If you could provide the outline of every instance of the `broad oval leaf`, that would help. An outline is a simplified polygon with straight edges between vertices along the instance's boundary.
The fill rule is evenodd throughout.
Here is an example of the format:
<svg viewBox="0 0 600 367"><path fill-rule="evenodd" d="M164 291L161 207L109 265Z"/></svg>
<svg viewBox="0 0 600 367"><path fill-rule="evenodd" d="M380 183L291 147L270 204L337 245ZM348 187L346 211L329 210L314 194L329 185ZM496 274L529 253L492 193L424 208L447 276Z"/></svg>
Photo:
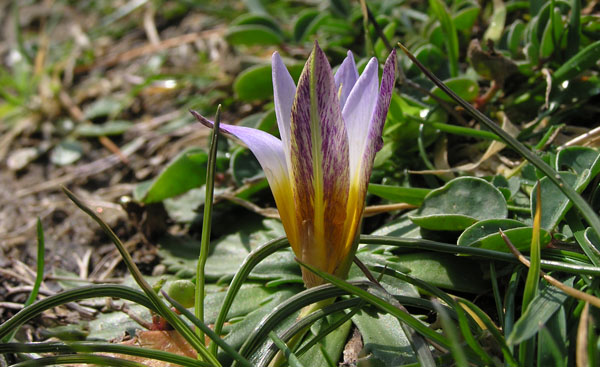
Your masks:
<svg viewBox="0 0 600 367"><path fill-rule="evenodd" d="M277 23L273 18L269 16L264 14L252 13L246 13L233 20L231 24L232 26L249 25L261 25L269 28L278 33L281 33L281 29Z"/></svg>
<svg viewBox="0 0 600 367"><path fill-rule="evenodd" d="M479 95L479 86L477 82L472 79L465 77L454 77L456 78L451 78L444 81L444 84L460 97L464 99L469 102L474 101ZM438 97L447 102L453 102L455 101L444 92L436 86L431 91L434 95Z"/></svg>
<svg viewBox="0 0 600 367"><path fill-rule="evenodd" d="M311 22L319 15L319 11L316 9L306 9L301 11L294 25L293 34L296 41L302 40Z"/></svg>
<svg viewBox="0 0 600 367"><path fill-rule="evenodd" d="M449 182L441 188L432 191L426 196L420 209L415 214L408 216L414 223L426 229L435 230L456 231L465 229L474 223L481 220L499 218L506 218L508 212L506 200L498 189L483 179L472 177L459 177Z"/></svg>
<svg viewBox="0 0 600 367"><path fill-rule="evenodd" d="M480 266L481 261L477 261L464 257L460 257L450 254L427 252L417 252L419 253L402 254L398 256L397 264L410 269L410 276L419 279L432 285L442 288L471 293L480 293L488 289L492 285L488 280L484 279Z"/></svg>
<svg viewBox="0 0 600 367"><path fill-rule="evenodd" d="M455 25L457 31L468 31L470 32L474 25L480 12L480 6L469 6L457 12L453 17L453 21Z"/></svg>
<svg viewBox="0 0 600 367"><path fill-rule="evenodd" d="M251 24L247 24L243 25L233 26L226 31L225 38L231 45L277 45L282 43L283 39L282 35L271 28L263 25Z"/></svg>
<svg viewBox="0 0 600 367"><path fill-rule="evenodd" d="M183 193L193 188L199 187L205 184L206 178L206 169L208 160L208 156L206 152L200 148L189 148L172 159L157 177L148 184L147 191L141 195L141 201L145 203L154 203Z"/></svg>
<svg viewBox="0 0 600 367"><path fill-rule="evenodd" d="M240 147L233 152L230 162L231 171L234 179L239 186L243 185L245 180L254 179L264 175L261 167L254 155L248 149Z"/></svg>
<svg viewBox="0 0 600 367"><path fill-rule="evenodd" d="M594 149L586 147L573 146L562 150L557 154L556 161L556 170L561 171L567 170L572 171L578 175L589 175L591 179L596 176L600 171L600 153Z"/></svg>
<svg viewBox="0 0 600 367"><path fill-rule="evenodd" d="M572 187L578 192L582 192L593 178L600 172L600 156L596 151L586 148L573 147L560 152L556 160L556 168L568 167L577 173L563 171L559 171L560 175L567 184ZM540 179L542 203L542 228L550 231L556 227L571 206L571 202L557 186L546 177ZM535 213L536 195L534 194L537 186L537 183L531 193L531 204L532 218Z"/></svg>
<svg viewBox="0 0 600 367"><path fill-rule="evenodd" d="M510 219L490 219L475 223L464 231L458 239L457 245L475 247L504 252L510 252L499 232L501 228L514 246L521 251L528 251L531 243L533 228L525 226L522 222ZM540 244L543 246L549 243L551 239L550 233L542 229L540 235Z"/></svg>
<svg viewBox="0 0 600 367"><path fill-rule="evenodd" d="M368 366L398 366L416 362L417 360L412 349L408 336L404 332L398 321L394 316L387 314L374 314L364 311L359 311L352 319L356 326L360 331L363 341L363 348L362 352L370 356Z"/></svg>
<svg viewBox="0 0 600 367"><path fill-rule="evenodd" d="M233 84L233 89L239 99L243 101L252 101L272 98L273 94L272 79L272 72L271 65L267 64L262 64L250 67L239 74ZM297 81L302 71L303 65L301 64L287 65L288 70L295 81Z"/></svg>
<svg viewBox="0 0 600 367"><path fill-rule="evenodd" d="M424 65L429 69L433 71L437 71L444 63L444 54L442 50L438 47L430 43L421 46L414 52L414 56ZM417 65L411 62L405 65L408 72L418 71Z"/></svg>

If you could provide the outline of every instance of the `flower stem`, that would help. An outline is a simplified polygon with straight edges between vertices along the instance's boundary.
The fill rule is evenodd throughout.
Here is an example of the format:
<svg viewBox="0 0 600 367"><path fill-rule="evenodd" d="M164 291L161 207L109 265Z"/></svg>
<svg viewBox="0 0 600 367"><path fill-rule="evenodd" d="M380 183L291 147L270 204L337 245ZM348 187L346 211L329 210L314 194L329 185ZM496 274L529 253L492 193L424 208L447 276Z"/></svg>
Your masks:
<svg viewBox="0 0 600 367"><path fill-rule="evenodd" d="M209 251L212 216L212 209L214 189L214 180L219 127L221 118L221 105L219 105L216 113L214 125L211 136L207 173L203 222L201 240L201 247L197 266L195 300L195 316L202 322L204 322L205 275L204 272ZM204 332L200 329L196 327L196 333L202 341L204 338Z"/></svg>

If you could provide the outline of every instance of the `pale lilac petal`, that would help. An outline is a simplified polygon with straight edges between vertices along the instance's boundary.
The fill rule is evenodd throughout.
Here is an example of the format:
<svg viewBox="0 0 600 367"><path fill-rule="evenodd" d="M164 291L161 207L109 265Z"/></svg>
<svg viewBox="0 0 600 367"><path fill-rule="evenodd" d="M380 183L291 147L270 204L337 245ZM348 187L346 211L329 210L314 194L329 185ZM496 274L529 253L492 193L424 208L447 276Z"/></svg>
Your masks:
<svg viewBox="0 0 600 367"><path fill-rule="evenodd" d="M220 128L221 132L235 137L243 142L253 153L259 162L264 171L275 200L281 220L288 238L293 249L296 253L300 253L299 242L299 231L297 225L297 219L290 178L285 157L282 141L275 137L261 130L245 127L225 124L221 123ZM205 126L212 128L214 123L195 111L190 112Z"/></svg>
<svg viewBox="0 0 600 367"><path fill-rule="evenodd" d="M387 58L384 68L378 97L376 106L368 128L368 134L365 149L363 154L362 173L362 181L366 189L371 173L373 162L375 154L383 147L382 132L388 111L393 91L396 75L396 68L397 58L395 48Z"/></svg>
<svg viewBox="0 0 600 367"><path fill-rule="evenodd" d="M328 259L343 246L345 241L343 230L349 187L348 152L349 148L346 129L342 119L333 75L325 54L316 44L299 80L296 97L292 108L291 131L291 154L294 198L296 202L296 207L300 220L299 227L303 233L300 238L308 242L300 245L306 253L301 254L301 258L318 259L324 263L314 265L327 271Z"/></svg>
<svg viewBox="0 0 600 367"><path fill-rule="evenodd" d="M352 52L348 50L347 56L344 60L341 65L338 69L336 73L334 78L335 82L336 92L339 93L340 103L341 108L343 109L348 97L356 82L359 76L353 56ZM339 90L341 85L341 91Z"/></svg>
<svg viewBox="0 0 600 367"><path fill-rule="evenodd" d="M296 86L291 76L278 53L276 51L272 57L272 73L275 110L277 122L286 157L289 157L290 137L290 127L291 111L296 91Z"/></svg>
<svg viewBox="0 0 600 367"><path fill-rule="evenodd" d="M349 155L350 177L353 181L356 174L360 169L366 147L367 137L369 133L369 128L377 102L378 96L378 63L376 59L372 58L366 67L350 93L347 103L343 109L342 115L347 128L350 150Z"/></svg>
<svg viewBox="0 0 600 367"><path fill-rule="evenodd" d="M283 179L289 180L287 165L281 140L261 130L245 127L220 123L220 131L226 134L232 135L242 141L253 153L261 165L270 184L277 183ZM213 122L194 111L190 112L204 125L210 128L213 128Z"/></svg>

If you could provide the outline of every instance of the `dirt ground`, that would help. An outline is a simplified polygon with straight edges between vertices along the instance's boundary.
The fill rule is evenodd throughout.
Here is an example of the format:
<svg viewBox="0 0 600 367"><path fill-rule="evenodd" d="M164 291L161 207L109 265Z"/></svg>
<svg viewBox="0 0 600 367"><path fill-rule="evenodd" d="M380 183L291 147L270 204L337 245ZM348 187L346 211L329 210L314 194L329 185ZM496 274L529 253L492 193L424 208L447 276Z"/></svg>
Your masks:
<svg viewBox="0 0 600 367"><path fill-rule="evenodd" d="M67 187L98 212L126 244L143 271L151 274L157 262L154 246L148 236L144 236L143 212L129 213L119 204L121 198L131 195L136 184L154 177L168 161L186 147L205 145L208 132L192 121L187 111L190 107L180 101L217 91L219 95L229 93L231 74L235 69L235 62L222 38L222 31L209 16L196 12L165 20L151 7L124 17L120 22L127 24L120 36L112 36L111 29L101 26L102 19L96 13L53 1L24 2L16 16L8 1L0 5L0 64L6 70L15 70L21 36L34 59L29 75L34 83L24 105L3 122L0 116L0 324L22 307L35 278L37 217L42 221L45 238L45 280L41 296L59 291L57 269L82 283L110 281L123 275L118 253L97 225L72 203L61 190L61 186ZM105 123L107 116L87 119L86 111L96 100L109 98L126 101L117 115L118 119L130 121L132 125L124 134L102 137L75 137L81 148L81 157L73 163L61 166L52 160L52 150L73 132L63 132L65 125ZM221 74L202 83L179 83L176 88L165 86L163 81L143 80L144 69L158 58L162 60L161 74L200 74L208 72L196 70L199 55L207 55L206 65ZM187 122L180 127L164 129L178 119ZM220 70L214 68L215 61L230 59ZM146 18L145 29L136 18L141 12ZM209 94L205 99L206 107L215 101ZM142 89L128 100L133 88ZM92 60L84 58L86 53L94 54ZM60 55L63 50L71 55Z"/></svg>

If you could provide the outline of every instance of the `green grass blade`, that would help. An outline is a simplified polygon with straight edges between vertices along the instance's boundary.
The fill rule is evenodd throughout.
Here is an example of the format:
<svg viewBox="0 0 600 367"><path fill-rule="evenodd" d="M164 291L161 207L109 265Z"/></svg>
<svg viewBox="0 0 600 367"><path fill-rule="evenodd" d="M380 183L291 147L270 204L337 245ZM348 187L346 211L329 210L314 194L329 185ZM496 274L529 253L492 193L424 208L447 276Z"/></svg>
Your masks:
<svg viewBox="0 0 600 367"><path fill-rule="evenodd" d="M93 341L94 342L87 341L83 342L72 342L65 344L60 342L30 343L23 344L19 343L12 343L0 344L0 354L7 353L66 353L83 352L92 353L96 352L113 353L144 357L189 367L206 367L211 366L210 364L188 357L153 349Z"/></svg>
<svg viewBox="0 0 600 367"><path fill-rule="evenodd" d="M569 20L567 40L567 44L566 53L568 57L575 55L579 49L580 44L581 20L581 0L571 0L571 14Z"/></svg>
<svg viewBox="0 0 600 367"><path fill-rule="evenodd" d="M298 260L296 260L304 267L348 293L355 295L385 312L387 312L397 318L400 322L404 322L424 336L447 348L450 348L450 343L447 338L442 335L435 332L427 327L422 323L411 315L401 310L382 299L352 284L342 280L332 275L319 270Z"/></svg>
<svg viewBox="0 0 600 367"><path fill-rule="evenodd" d="M304 307L321 301L347 294L348 292L329 284L314 287L303 291L291 297L284 302L277 306L266 316L262 319L242 346L239 351L244 357L248 357L254 353L267 337L269 332L279 325L285 319ZM367 287L369 282L356 282L359 286Z"/></svg>
<svg viewBox="0 0 600 367"><path fill-rule="evenodd" d="M335 330L348 320L361 309L365 302L358 298L349 299L334 303L316 311L299 320L287 329L281 335L281 339L287 343L292 337L311 325L318 320L326 316L348 308L352 308L352 310L344 316L330 325L322 332L302 345L294 354L299 357L309 350L311 347L324 338L330 333ZM258 363L256 367L266 367L271 360L276 356L277 349L270 346L267 351ZM285 362L279 367L285 367Z"/></svg>
<svg viewBox="0 0 600 367"><path fill-rule="evenodd" d="M500 332L497 327L489 317L486 313L473 303L464 299L460 298L455 301L458 303L464 305L478 316L482 321L485 325L487 329L498 344L502 351L507 366L519 366L519 364L514 358L511 350L507 344L504 337Z"/></svg>
<svg viewBox="0 0 600 367"><path fill-rule="evenodd" d="M468 319L464 310L460 304L453 302L452 304L456 313L458 320L459 327L463 336L465 341L469 346L486 365L492 365L493 361L492 359L475 338L471 330L469 323L470 320ZM441 306L439 302L433 302L434 306L436 305ZM448 316L447 310L443 310L444 315ZM478 326L478 332L481 332L481 330Z"/></svg>
<svg viewBox="0 0 600 367"><path fill-rule="evenodd" d="M510 345L517 345L533 337L548 320L564 303L567 300L568 296L556 287L547 284L542 290L538 296L531 301L528 307L514 325L514 327L508 335L507 342ZM572 277L564 282L567 286L573 286L574 277Z"/></svg>
<svg viewBox="0 0 600 367"><path fill-rule="evenodd" d="M244 358L232 347L220 338L220 336L213 331L207 326L205 325L203 321L199 319L184 307L173 299L165 292L163 290L163 296L185 317L189 320L204 333L214 342L231 356L235 360L242 365L248 367L252 367L252 364Z"/></svg>
<svg viewBox="0 0 600 367"><path fill-rule="evenodd" d="M435 15L440 22L442 30L445 36L446 44L448 55L450 70L450 74L453 78L457 76L459 70L458 66L459 48L457 31L449 11L442 0L429 0L429 4Z"/></svg>
<svg viewBox="0 0 600 367"><path fill-rule="evenodd" d="M24 304L25 308L34 303L37 298L38 292L44 277L44 266L45 262L44 258L45 252L45 244L43 227L40 219L38 216L36 228L37 232L37 257L36 278L33 285L32 290L26 301ZM2 341L6 343L13 339L17 331L18 331L16 327L11 333L3 338Z"/></svg>
<svg viewBox="0 0 600 367"><path fill-rule="evenodd" d="M600 234L600 220L588 203L570 186L564 182L560 175L545 162L516 139L508 134L498 125L463 99L458 96L421 63L415 57L406 47L399 43L400 48L404 51L411 60L431 81L474 117L478 121L502 138L505 143L530 162L552 181L573 203L579 210L597 234ZM570 59L554 73L554 81L559 80L557 73L563 78L567 78L576 75L573 70L577 70L581 71L590 67L600 58L600 40L586 47L571 59L577 58L577 62Z"/></svg>
<svg viewBox="0 0 600 367"><path fill-rule="evenodd" d="M236 273L230 284L214 325L214 330L217 335L220 335L228 313L238 292L252 270L257 265L268 256L290 245L286 237L282 237L270 241L251 252L246 258ZM216 355L217 351L217 346L215 343L211 343L210 350L213 355Z"/></svg>
<svg viewBox="0 0 600 367"><path fill-rule="evenodd" d="M77 354L73 355L53 356L29 360L12 365L12 367L33 367L57 365L76 364L87 364L101 366L126 367L145 367L144 364L119 358L95 355L87 354Z"/></svg>
<svg viewBox="0 0 600 367"><path fill-rule="evenodd" d="M600 57L600 41L596 41L581 50L558 68L553 75L553 81L555 84L559 84L566 80L572 79L584 71L594 66Z"/></svg>
<svg viewBox="0 0 600 367"><path fill-rule="evenodd" d="M221 105L218 105L213 128L211 132L210 146L206 176L204 210L201 239L201 247L196 272L195 311L195 315L203 324L204 320L205 277L205 267L209 252L212 217L212 212L214 189L214 181L220 122L221 118ZM200 340L204 340L204 332L200 329L195 329ZM217 353L212 353L214 357Z"/></svg>
<svg viewBox="0 0 600 367"><path fill-rule="evenodd" d="M522 306L523 313L526 310L532 300L537 296L538 290L538 286L540 279L540 262L541 258L540 249L540 239L541 217L542 216L541 209L541 191L540 186L538 183L536 192L537 200L536 210L534 215L532 236L530 250L530 267L527 276L523 295Z"/></svg>
<svg viewBox="0 0 600 367"><path fill-rule="evenodd" d="M85 299L100 297L109 297L125 299L134 302L147 308L155 312L159 312L156 307L144 293L126 286L118 285L93 285L67 290L45 298L36 302L20 311L0 326L0 338L2 338L24 323L39 315L44 311L64 304L70 302Z"/></svg>
<svg viewBox="0 0 600 367"><path fill-rule="evenodd" d="M499 261L503 261L511 263L521 263L512 254L472 247L443 243L429 240L397 237L368 235L360 235L360 243L376 245L387 245L414 250L422 250L474 256ZM542 259L540 263L542 269L563 271L568 273L592 275L596 276L600 275L600 268L593 266L582 265Z"/></svg>
<svg viewBox="0 0 600 367"><path fill-rule="evenodd" d="M269 332L269 336L273 341L278 348L283 352L288 362L291 367L304 367L302 363L298 359L298 358L278 336L274 331Z"/></svg>
<svg viewBox="0 0 600 367"><path fill-rule="evenodd" d="M37 257L36 278L33 286L32 291L29 296L25 303L25 306L28 306L35 302L37 298L38 292L44 277L44 267L45 247L44 232L42 224L40 219L38 216L36 228L37 236Z"/></svg>
<svg viewBox="0 0 600 367"><path fill-rule="evenodd" d="M442 328L450 343L450 351L457 367L465 367L469 366L469 363L462 347L456 326L445 311L441 306L439 302L433 302L434 306L441 322Z"/></svg>
<svg viewBox="0 0 600 367"><path fill-rule="evenodd" d="M497 275L495 266L495 262L490 262L490 276L492 284L492 288L498 316L500 323L500 327L504 330L504 313L502 305L502 299L500 293L497 279Z"/></svg>
<svg viewBox="0 0 600 367"><path fill-rule="evenodd" d="M74 194L64 187L63 188L64 193L83 211L95 220L116 246L133 278L154 305L160 315L189 342L192 347L197 351L199 355L207 361L217 366L221 366L218 360L208 351L203 342L176 314L167 307L147 281L146 281L138 268L120 240L108 225L92 210L77 198Z"/></svg>

